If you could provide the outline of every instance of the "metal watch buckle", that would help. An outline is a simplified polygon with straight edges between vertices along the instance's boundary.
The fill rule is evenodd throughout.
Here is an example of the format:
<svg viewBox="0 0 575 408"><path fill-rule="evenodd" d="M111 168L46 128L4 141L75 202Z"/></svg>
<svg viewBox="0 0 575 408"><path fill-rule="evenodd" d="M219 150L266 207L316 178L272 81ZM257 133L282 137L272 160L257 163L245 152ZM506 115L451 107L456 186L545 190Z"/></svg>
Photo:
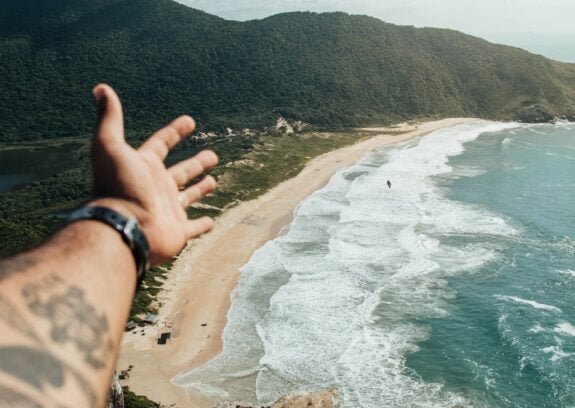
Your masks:
<svg viewBox="0 0 575 408"><path fill-rule="evenodd" d="M123 232L128 239L129 241L130 246L132 250L135 248L135 240L134 233L133 233L137 225L138 224L136 219L134 218L129 218L125 225L123 229Z"/></svg>

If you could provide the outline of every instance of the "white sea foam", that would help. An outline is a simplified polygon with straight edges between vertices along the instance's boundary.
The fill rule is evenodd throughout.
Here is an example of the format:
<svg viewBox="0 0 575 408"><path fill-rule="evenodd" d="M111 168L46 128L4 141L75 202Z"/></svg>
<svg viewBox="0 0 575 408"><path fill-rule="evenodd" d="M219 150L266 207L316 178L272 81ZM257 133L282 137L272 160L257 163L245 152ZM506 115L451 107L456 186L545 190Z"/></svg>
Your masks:
<svg viewBox="0 0 575 408"><path fill-rule="evenodd" d="M575 122L570 121L566 120L559 120L554 123L554 126L559 127L563 127L569 130L572 130L574 125L575 125Z"/></svg>
<svg viewBox="0 0 575 408"><path fill-rule="evenodd" d="M344 408L377 408L388 406L419 406L434 407L471 406L463 397L444 390L442 384L430 384L406 375L404 359L407 352L418 350L416 345L430 334L426 327L413 323L413 318L445 315L445 300L451 296L446 280L449 276L472 271L498 257L493 238L513 235L518 232L500 217L481 208L450 201L436 185L433 177L452 173L448 157L462 154L465 143L476 139L481 133L502 130L516 125L488 122L481 122L438 131L420 140L367 156L352 168L339 172L324 189L315 193L300 205L288 233L262 247L242 270L242 278L232 297L232 306L225 331L223 353L199 369L180 374L173 382L179 385L199 389L214 397L254 404L266 404L288 393L337 387L341 390ZM471 245L450 246L441 242L445 237L478 234L478 242ZM392 180L392 189L387 188L386 180Z"/></svg>
<svg viewBox="0 0 575 408"><path fill-rule="evenodd" d="M448 177L454 179L466 177L467 178L477 177L482 175L486 173L486 170L477 167L471 166L459 166L454 168Z"/></svg>
<svg viewBox="0 0 575 408"><path fill-rule="evenodd" d="M565 335L575 337L575 326L570 323L566 322L563 322L558 325L554 328L554 332L556 333Z"/></svg>
<svg viewBox="0 0 575 408"><path fill-rule="evenodd" d="M471 369L474 374L476 378L482 378L487 388L493 388L496 386L497 382L494 377L493 371L490 367L480 364L475 361L468 359L463 360L470 364Z"/></svg>
<svg viewBox="0 0 575 408"><path fill-rule="evenodd" d="M535 325L529 329L529 332L537 334L540 333L542 333L548 331L539 324L537 324Z"/></svg>
<svg viewBox="0 0 575 408"><path fill-rule="evenodd" d="M544 310L557 313L561 313L562 312L560 308L550 305L540 303L535 301L529 300L514 296L506 296L498 295L496 297L502 300L511 301L516 303L528 305L536 309Z"/></svg>
<svg viewBox="0 0 575 408"><path fill-rule="evenodd" d="M565 275L569 275L570 276L575 277L575 270L566 270L562 271L557 271L560 273Z"/></svg>
<svg viewBox="0 0 575 408"><path fill-rule="evenodd" d="M564 158L570 160L575 161L575 157L570 156L561 154L551 153L549 152L545 154L548 156Z"/></svg>
<svg viewBox="0 0 575 408"><path fill-rule="evenodd" d="M551 361L555 363L560 360L569 357L573 356L573 353L569 353L564 351L560 346L552 346L541 349L542 352L546 354L551 354Z"/></svg>
<svg viewBox="0 0 575 408"><path fill-rule="evenodd" d="M541 126L539 125L529 125L525 127L525 128L530 131L537 134L544 135L544 133L539 131L535 130L535 127Z"/></svg>

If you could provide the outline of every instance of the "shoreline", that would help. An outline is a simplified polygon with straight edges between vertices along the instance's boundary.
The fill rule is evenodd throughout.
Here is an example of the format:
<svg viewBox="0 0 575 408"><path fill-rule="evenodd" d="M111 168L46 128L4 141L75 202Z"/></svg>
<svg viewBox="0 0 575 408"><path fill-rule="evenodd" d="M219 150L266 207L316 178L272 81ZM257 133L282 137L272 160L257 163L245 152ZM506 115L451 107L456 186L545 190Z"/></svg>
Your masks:
<svg viewBox="0 0 575 408"><path fill-rule="evenodd" d="M293 212L302 201L315 191L323 187L339 169L352 165L368 153L379 147L423 136L433 131L477 120L470 118L453 118L419 124L415 130L411 129L401 134L379 134L383 129L374 129L374 136L349 146L321 155L310 161L297 176L281 183L257 199L243 203L227 211L216 222L214 231L189 245L176 262L158 299L162 303L157 324L125 334L117 367L120 372L133 364L129 380L122 382L137 394L144 395L157 403L177 407L211 407L211 402L199 395L172 384L171 379L180 373L200 366L219 354L222 347L222 334L227 322L227 313L231 305L230 296L240 276L239 270L251 257L253 253L268 241L277 237L283 228L291 222ZM157 336L165 332L172 332L172 340L165 346L155 345Z"/></svg>

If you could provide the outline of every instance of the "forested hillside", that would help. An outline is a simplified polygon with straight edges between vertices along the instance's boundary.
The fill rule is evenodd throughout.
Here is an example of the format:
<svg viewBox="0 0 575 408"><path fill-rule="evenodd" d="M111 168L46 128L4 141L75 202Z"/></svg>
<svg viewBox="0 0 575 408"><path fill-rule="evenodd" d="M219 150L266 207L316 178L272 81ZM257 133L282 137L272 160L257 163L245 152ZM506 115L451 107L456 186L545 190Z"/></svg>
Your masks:
<svg viewBox="0 0 575 408"><path fill-rule="evenodd" d="M396 26L373 18L335 13L290 13L250 22L227 21L167 0L0 0L0 141L19 141L83 135L90 132L94 116L90 88L103 80L117 88L125 100L128 128L134 132L148 132L183 112L195 115L201 128L210 130L256 128L270 125L279 116L332 128L380 123L405 117L463 115L510 119L530 113L544 119L549 115L572 115L575 111L575 65L555 62L512 47L495 45L454 31Z"/></svg>

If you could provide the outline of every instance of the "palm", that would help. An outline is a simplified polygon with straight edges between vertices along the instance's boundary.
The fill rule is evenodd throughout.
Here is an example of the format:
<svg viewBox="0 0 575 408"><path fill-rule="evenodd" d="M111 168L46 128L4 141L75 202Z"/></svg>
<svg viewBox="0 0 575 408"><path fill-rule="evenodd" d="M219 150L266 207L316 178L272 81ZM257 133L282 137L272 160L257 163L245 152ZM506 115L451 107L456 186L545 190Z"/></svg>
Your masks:
<svg viewBox="0 0 575 408"><path fill-rule="evenodd" d="M179 141L193 130L195 125L191 118L184 116L177 119L165 128L157 132L136 151L124 141L123 119L120 102L115 93L108 86L98 86L95 91L96 96L105 101L93 145L94 195L98 198L106 198L119 199L138 220L150 244L152 261L156 264L165 261L178 253L189 239L194 238L211 229L212 221L208 218L189 221L185 208L215 189L215 180L209 176L193 186L185 188L189 182L217 164L217 157L213 152L205 151L188 160L181 162L170 168L166 168L164 161L170 151Z"/></svg>

